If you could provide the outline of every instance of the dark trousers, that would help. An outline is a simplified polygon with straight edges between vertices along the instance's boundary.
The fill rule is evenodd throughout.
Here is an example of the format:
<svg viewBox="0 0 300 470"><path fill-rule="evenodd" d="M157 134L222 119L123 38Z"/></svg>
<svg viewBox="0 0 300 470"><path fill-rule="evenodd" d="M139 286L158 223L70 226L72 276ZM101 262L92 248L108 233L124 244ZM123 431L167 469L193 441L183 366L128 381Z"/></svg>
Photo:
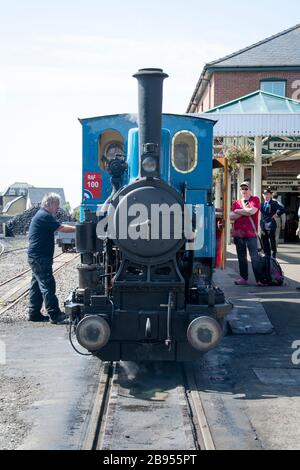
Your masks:
<svg viewBox="0 0 300 470"><path fill-rule="evenodd" d="M277 250L276 243L276 230L272 230L270 231L265 231L263 235L263 232L261 236L262 239L264 251L267 256L271 256L271 249L273 253L276 257Z"/></svg>
<svg viewBox="0 0 300 470"><path fill-rule="evenodd" d="M258 252L257 242L257 238L241 238L237 237L233 239L236 246L239 265L240 274L243 279L248 280L248 272L247 251L247 247L249 252L251 260L253 270L256 281L260 281L260 269L259 271L260 263L260 258Z"/></svg>
<svg viewBox="0 0 300 470"><path fill-rule="evenodd" d="M52 320L61 313L59 306L58 300L55 294L56 289L56 285L52 269L53 260L48 258L41 258L35 259L29 258L28 261L32 271L32 277L29 298L29 316L32 317L39 315L44 301L47 312Z"/></svg>

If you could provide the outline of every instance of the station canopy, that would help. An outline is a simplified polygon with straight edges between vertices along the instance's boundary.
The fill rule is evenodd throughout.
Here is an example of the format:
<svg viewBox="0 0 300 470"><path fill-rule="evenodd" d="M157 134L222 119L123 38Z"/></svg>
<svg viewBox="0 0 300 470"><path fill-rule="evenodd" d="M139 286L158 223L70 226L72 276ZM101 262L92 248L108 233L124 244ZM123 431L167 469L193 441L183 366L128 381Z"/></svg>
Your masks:
<svg viewBox="0 0 300 470"><path fill-rule="evenodd" d="M287 137L293 137L300 136L300 101L299 101L259 90L252 93L221 105L211 109L205 113L198 114L198 116L209 117L217 122L214 128L214 137L252 137L259 136L264 137L268 136Z"/></svg>

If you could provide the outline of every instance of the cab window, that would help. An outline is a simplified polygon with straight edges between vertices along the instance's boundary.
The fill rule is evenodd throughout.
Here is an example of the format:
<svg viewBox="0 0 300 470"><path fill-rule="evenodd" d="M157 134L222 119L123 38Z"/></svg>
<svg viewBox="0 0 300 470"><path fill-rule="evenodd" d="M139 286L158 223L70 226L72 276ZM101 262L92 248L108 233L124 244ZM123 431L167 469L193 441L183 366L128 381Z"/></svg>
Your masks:
<svg viewBox="0 0 300 470"><path fill-rule="evenodd" d="M180 131L174 135L172 143L172 163L175 170L181 173L187 173L192 172L196 168L197 162L198 147L197 142L196 136L192 132L188 131Z"/></svg>

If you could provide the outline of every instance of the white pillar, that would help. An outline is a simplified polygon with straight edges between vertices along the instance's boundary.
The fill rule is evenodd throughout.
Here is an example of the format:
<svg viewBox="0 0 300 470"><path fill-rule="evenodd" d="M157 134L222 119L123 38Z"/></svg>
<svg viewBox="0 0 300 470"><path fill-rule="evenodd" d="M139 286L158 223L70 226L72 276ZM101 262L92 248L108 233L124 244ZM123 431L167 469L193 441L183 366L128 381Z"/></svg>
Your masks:
<svg viewBox="0 0 300 470"><path fill-rule="evenodd" d="M237 195L239 196L240 187L241 183L245 182L244 181L244 166L242 165L240 165L239 170L237 182Z"/></svg>
<svg viewBox="0 0 300 470"><path fill-rule="evenodd" d="M218 178L216 182L215 189L215 206L216 208L220 208L222 207L221 200L222 189L221 186L221 176L218 172Z"/></svg>
<svg viewBox="0 0 300 470"><path fill-rule="evenodd" d="M228 184L227 200L227 204L228 212L226 224L226 236L227 244L231 244L230 234L231 230L231 226L229 214L230 214L232 204L231 193L231 175L232 174L228 173L228 179L227 186Z"/></svg>
<svg viewBox="0 0 300 470"><path fill-rule="evenodd" d="M253 195L259 197L261 200L262 186L262 137L257 136L255 137L254 148L254 180Z"/></svg>
<svg viewBox="0 0 300 470"><path fill-rule="evenodd" d="M254 168L255 167L251 166L251 188L255 187L254 186Z"/></svg>

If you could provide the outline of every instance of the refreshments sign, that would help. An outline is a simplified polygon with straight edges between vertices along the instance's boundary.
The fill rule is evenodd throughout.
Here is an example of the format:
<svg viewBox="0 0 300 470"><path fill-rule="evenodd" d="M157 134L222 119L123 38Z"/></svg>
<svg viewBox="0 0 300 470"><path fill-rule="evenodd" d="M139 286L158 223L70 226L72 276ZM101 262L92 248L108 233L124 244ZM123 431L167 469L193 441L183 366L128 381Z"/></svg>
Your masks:
<svg viewBox="0 0 300 470"><path fill-rule="evenodd" d="M269 141L269 150L296 150L300 149L300 140L294 141L271 141L273 140Z"/></svg>

